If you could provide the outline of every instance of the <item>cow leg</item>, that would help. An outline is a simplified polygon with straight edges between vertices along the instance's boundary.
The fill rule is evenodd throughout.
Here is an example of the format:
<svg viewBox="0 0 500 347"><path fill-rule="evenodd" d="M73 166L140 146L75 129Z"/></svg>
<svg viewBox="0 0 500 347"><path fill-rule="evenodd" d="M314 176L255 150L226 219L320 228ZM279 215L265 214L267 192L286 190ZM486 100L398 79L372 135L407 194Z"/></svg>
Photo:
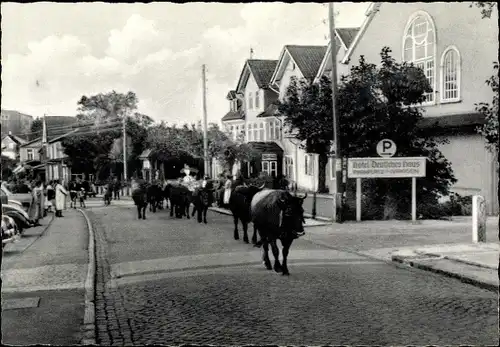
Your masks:
<svg viewBox="0 0 500 347"><path fill-rule="evenodd" d="M196 214L198 207L195 205L193 206L192 215L190 216L194 216Z"/></svg>
<svg viewBox="0 0 500 347"><path fill-rule="evenodd" d="M142 219L145 220L146 218L146 213L147 205L144 205L143 208L143 212Z"/></svg>
<svg viewBox="0 0 500 347"><path fill-rule="evenodd" d="M208 206L205 206L203 210L203 220L206 225L207 223L207 216Z"/></svg>
<svg viewBox="0 0 500 347"><path fill-rule="evenodd" d="M152 204L153 206L153 213L156 213L157 205L156 206L156 202L154 199Z"/></svg>
<svg viewBox="0 0 500 347"><path fill-rule="evenodd" d="M170 217L173 217L174 215L174 206L171 202L170 211Z"/></svg>
<svg viewBox="0 0 500 347"><path fill-rule="evenodd" d="M285 275L290 275L288 270L287 263L287 259L291 245L293 241L293 239L289 239L291 240L282 240L282 246L283 246L282 250L283 256L283 260L282 264L283 270L282 274Z"/></svg>
<svg viewBox="0 0 500 347"><path fill-rule="evenodd" d="M257 228L254 223L253 228L253 233L252 240L252 244L256 245L257 243Z"/></svg>
<svg viewBox="0 0 500 347"><path fill-rule="evenodd" d="M263 257L264 263L266 267L268 270L272 270L272 266L270 261L268 253L269 249L269 244L267 240L264 240L263 243Z"/></svg>
<svg viewBox="0 0 500 347"><path fill-rule="evenodd" d="M242 220L243 230L243 238L244 242L248 244L249 243L248 232L248 222Z"/></svg>
<svg viewBox="0 0 500 347"><path fill-rule="evenodd" d="M239 240L238 223L238 217L234 215L233 214L234 228L234 238L235 240Z"/></svg>
<svg viewBox="0 0 500 347"><path fill-rule="evenodd" d="M283 269L279 261L279 250L275 239L270 242L271 244L272 252L275 259L274 268L275 271L279 273L283 271Z"/></svg>
<svg viewBox="0 0 500 347"><path fill-rule="evenodd" d="M190 219L190 203L187 203L185 208L187 219Z"/></svg>
<svg viewBox="0 0 500 347"><path fill-rule="evenodd" d="M141 207L138 203L137 207L138 215L138 219L141 219L142 218L141 213Z"/></svg>

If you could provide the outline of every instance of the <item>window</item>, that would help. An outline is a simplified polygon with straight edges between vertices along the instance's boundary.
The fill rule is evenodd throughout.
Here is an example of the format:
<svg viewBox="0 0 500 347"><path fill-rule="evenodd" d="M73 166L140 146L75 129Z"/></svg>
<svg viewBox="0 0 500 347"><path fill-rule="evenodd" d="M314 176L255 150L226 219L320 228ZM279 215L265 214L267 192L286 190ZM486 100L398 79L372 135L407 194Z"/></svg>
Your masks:
<svg viewBox="0 0 500 347"><path fill-rule="evenodd" d="M429 82L433 90L435 90L435 55L436 35L431 17L425 12L420 11L411 17L406 29L403 40L403 60L409 62L413 62L416 67L420 67L423 71ZM432 103L435 101L434 92L424 94L426 97L426 103Z"/></svg>
<svg viewBox="0 0 500 347"><path fill-rule="evenodd" d="M253 105L252 92L249 92L248 97L248 108L249 110L253 109Z"/></svg>
<svg viewBox="0 0 500 347"><path fill-rule="evenodd" d="M260 141L264 141L265 137L263 136L265 136L264 132L265 132L264 128L264 124L265 123L261 122L259 124L259 137Z"/></svg>
<svg viewBox="0 0 500 347"><path fill-rule="evenodd" d="M252 124L249 124L248 127L248 141L253 141L253 137Z"/></svg>
<svg viewBox="0 0 500 347"><path fill-rule="evenodd" d="M33 149L27 149L27 160L34 160L34 154Z"/></svg>
<svg viewBox="0 0 500 347"><path fill-rule="evenodd" d="M294 180L294 167L293 158L290 156L285 156L285 174L289 180L293 181Z"/></svg>
<svg viewBox="0 0 500 347"><path fill-rule="evenodd" d="M258 90L255 94L255 107L257 110L260 106L260 94Z"/></svg>
<svg viewBox="0 0 500 347"><path fill-rule="evenodd" d="M260 141L259 134L258 124L257 123L253 123L253 133L254 141Z"/></svg>
<svg viewBox="0 0 500 347"><path fill-rule="evenodd" d="M308 154L306 154L305 157L305 163L304 167L305 171L305 175L310 176L314 175L313 174L313 165L312 155Z"/></svg>
<svg viewBox="0 0 500 347"><path fill-rule="evenodd" d="M275 161L270 161L270 170L269 175L272 177L277 177L277 162Z"/></svg>
<svg viewBox="0 0 500 347"><path fill-rule="evenodd" d="M460 58L459 51L454 47L448 47L444 52L441 61L441 102L449 102L456 101L460 100Z"/></svg>
<svg viewBox="0 0 500 347"><path fill-rule="evenodd" d="M266 122L266 140L269 141L273 139L271 133L271 124L270 122Z"/></svg>
<svg viewBox="0 0 500 347"><path fill-rule="evenodd" d="M281 129L280 125L281 125L280 121L275 121L274 124L274 139L276 140L280 140L281 138Z"/></svg>
<svg viewBox="0 0 500 347"><path fill-rule="evenodd" d="M269 161L263 161L262 164L262 172L267 172L265 173L269 174Z"/></svg>
<svg viewBox="0 0 500 347"><path fill-rule="evenodd" d="M235 141L239 135L239 126L236 126L235 129L236 130L233 136Z"/></svg>

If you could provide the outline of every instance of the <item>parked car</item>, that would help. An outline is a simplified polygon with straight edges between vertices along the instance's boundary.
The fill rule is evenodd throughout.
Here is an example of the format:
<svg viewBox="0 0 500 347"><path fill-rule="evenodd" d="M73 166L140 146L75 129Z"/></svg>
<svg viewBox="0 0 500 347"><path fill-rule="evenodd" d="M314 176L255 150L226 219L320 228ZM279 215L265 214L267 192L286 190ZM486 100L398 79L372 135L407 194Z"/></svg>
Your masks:
<svg viewBox="0 0 500 347"><path fill-rule="evenodd" d="M28 215L26 211L21 207L17 205L13 204L2 204L2 215L6 215L14 219L18 228L20 233L22 233L24 229L30 228L35 224L30 220Z"/></svg>
<svg viewBox="0 0 500 347"><path fill-rule="evenodd" d="M2 215L1 227L2 241L2 250L8 242L9 243L19 240L20 234L18 227L15 222L14 219L6 215Z"/></svg>
<svg viewBox="0 0 500 347"><path fill-rule="evenodd" d="M8 200L15 200L21 203L24 208L28 209L31 204L32 198L32 197L31 193L12 193L5 183L6 182L2 182L1 187L1 188L2 195L7 195Z"/></svg>

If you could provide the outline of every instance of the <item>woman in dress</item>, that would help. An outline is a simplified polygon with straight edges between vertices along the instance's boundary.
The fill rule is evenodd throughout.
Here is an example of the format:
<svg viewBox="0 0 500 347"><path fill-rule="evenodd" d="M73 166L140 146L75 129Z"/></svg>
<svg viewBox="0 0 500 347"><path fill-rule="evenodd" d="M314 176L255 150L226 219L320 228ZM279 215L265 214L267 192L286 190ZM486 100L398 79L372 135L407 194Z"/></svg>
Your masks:
<svg viewBox="0 0 500 347"><path fill-rule="evenodd" d="M55 203L56 217L63 217L62 212L63 209L65 209L65 205L66 197L68 194L68 192L59 181L60 180L56 180L55 195Z"/></svg>
<svg viewBox="0 0 500 347"><path fill-rule="evenodd" d="M36 226L40 226L39 220L41 216L40 213L40 201L41 195L39 187L39 182L35 182L32 187L31 196L32 194L32 199L28 210L28 214L31 222Z"/></svg>
<svg viewBox="0 0 500 347"><path fill-rule="evenodd" d="M225 183L225 187L224 194L223 203L226 207L229 203L229 202L231 194L232 188L231 190L232 184L232 182L231 175L227 175L227 179Z"/></svg>

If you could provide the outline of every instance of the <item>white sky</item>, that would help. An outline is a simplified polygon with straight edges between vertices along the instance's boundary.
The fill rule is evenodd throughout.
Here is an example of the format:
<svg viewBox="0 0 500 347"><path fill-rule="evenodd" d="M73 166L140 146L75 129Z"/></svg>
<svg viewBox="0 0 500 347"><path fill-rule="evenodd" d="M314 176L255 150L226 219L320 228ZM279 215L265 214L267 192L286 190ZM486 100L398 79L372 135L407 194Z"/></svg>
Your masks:
<svg viewBox="0 0 500 347"><path fill-rule="evenodd" d="M287 44L326 45L328 32L327 5L308 3L285 4L276 2L243 4L203 3L174 4L170 3L130 4L82 3L65 4L51 3L2 3L2 108L20 111L35 116L47 115L76 116L76 102L81 96L114 90L121 92L134 91L140 100L139 110L155 119L175 123L193 122L202 118L201 65L207 64L207 105L209 121L218 121L230 109L225 97L228 91L235 88L244 62L249 56L249 49L253 46L255 59L278 59L282 47ZM336 27L360 27L369 3L335 3L335 10L339 12ZM40 87L35 86L38 79Z"/></svg>

